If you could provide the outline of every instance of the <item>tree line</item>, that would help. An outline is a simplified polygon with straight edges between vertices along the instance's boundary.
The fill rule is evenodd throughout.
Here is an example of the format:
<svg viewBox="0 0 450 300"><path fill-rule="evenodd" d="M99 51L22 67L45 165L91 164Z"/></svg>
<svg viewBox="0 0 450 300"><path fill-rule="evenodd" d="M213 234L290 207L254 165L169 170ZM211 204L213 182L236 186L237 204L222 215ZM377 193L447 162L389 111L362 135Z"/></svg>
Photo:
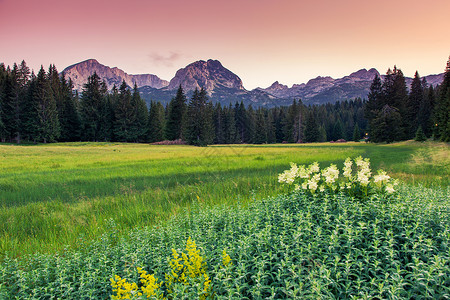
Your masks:
<svg viewBox="0 0 450 300"><path fill-rule="evenodd" d="M0 139L4 142L62 142L85 141L154 142L179 139L193 145L249 143L316 142L335 141L341 139L358 141L365 136L376 142L389 142L413 138L421 129L423 136L439 138L448 141L449 131L450 63L449 59L443 83L437 88L428 85L417 73L408 92L403 74L399 69L389 70L383 81L378 76L373 80L367 100L357 99L329 104L306 106L298 98L289 106L269 108L245 106L242 102L223 106L219 103L213 105L204 89L196 90L189 100L180 85L174 98L164 107L160 102L151 101L148 107L140 95L136 84L130 89L124 81L120 86L108 91L106 84L96 73L89 77L80 94L73 89L72 81L56 71L55 65L50 65L47 73L42 66L36 76L23 61L20 65L14 64L12 68L0 64Z"/></svg>
<svg viewBox="0 0 450 300"><path fill-rule="evenodd" d="M394 67L393 71L389 68L383 81L378 75L373 80L365 107L365 116L368 121L368 130L370 134L370 139L375 142L389 142L412 139L420 135L424 140L428 137L432 137L446 142L450 142L450 59L449 59L445 70L443 82L435 88L427 83L426 79L420 77L417 70L408 93L404 75L401 70Z"/></svg>

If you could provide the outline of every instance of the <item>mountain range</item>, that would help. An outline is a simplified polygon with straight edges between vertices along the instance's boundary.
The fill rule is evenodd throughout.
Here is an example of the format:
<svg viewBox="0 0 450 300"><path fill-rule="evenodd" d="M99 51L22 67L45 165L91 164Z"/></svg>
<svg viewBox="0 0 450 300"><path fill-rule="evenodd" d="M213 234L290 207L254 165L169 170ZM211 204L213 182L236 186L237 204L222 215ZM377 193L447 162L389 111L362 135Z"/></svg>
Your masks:
<svg viewBox="0 0 450 300"><path fill-rule="evenodd" d="M277 81L267 88L258 88L251 90L246 90L243 85L242 80L235 74L223 66L218 60L196 61L177 71L174 77L169 82L151 74L131 75L116 67L112 68L101 64L96 59L91 59L69 66L63 71L67 77L71 78L75 89L82 91L83 84L87 82L87 78L95 72L105 81L110 90L115 84L118 88L123 80L131 87L136 83L143 98L148 102L154 100L168 103L175 95L177 89L180 85L189 97L196 88L204 88L213 102L219 102L223 105L242 101L246 105L263 106L270 107L291 104L293 99L301 99L304 104L312 104L333 103L337 101L358 98L366 98L375 75L381 75L376 69L372 68L368 70L362 69L342 78L334 79L330 77L317 77L301 84L295 84L291 87L282 84ZM442 82L444 73L425 77L429 85L436 86ZM406 85L410 86L413 78L406 77Z"/></svg>

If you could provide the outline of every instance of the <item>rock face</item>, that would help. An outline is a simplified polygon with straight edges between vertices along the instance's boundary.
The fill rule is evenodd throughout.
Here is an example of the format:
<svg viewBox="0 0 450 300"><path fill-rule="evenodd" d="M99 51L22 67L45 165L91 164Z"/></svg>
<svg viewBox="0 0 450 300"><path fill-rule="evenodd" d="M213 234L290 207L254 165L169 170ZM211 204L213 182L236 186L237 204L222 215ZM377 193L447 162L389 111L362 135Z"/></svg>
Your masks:
<svg viewBox="0 0 450 300"><path fill-rule="evenodd" d="M135 82L139 87L148 86L155 88L161 88L167 86L168 82L159 78L158 76L150 74L130 75L126 73L122 70L116 67L112 68L101 64L95 59L91 59L78 63L68 67L63 71L67 78L71 78L74 84L74 89L81 91L83 86L87 81L88 77L92 75L95 71L106 83L109 90L115 85L119 87L124 79L128 86L133 87Z"/></svg>
<svg viewBox="0 0 450 300"><path fill-rule="evenodd" d="M211 59L207 61L199 60L177 71L175 77L170 82L167 89L172 90L178 89L180 84L185 91L194 91L192 90L203 88L210 94L218 88L223 88L237 90L244 90L244 88L241 80L238 76L222 66L222 65L219 61Z"/></svg>

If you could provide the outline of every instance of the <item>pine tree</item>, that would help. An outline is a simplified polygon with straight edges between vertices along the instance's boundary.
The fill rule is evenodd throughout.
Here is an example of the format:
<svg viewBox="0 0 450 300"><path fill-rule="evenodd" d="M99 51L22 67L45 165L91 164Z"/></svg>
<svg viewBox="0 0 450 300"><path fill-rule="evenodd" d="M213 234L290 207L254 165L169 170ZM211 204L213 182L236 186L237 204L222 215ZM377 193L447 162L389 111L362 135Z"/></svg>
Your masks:
<svg viewBox="0 0 450 300"><path fill-rule="evenodd" d="M225 118L223 110L221 106L220 102L215 105L213 114L215 133L214 144L224 144L225 142L225 134L224 130L225 126Z"/></svg>
<svg viewBox="0 0 450 300"><path fill-rule="evenodd" d="M168 108L168 113L166 125L166 138L169 140L183 139L183 134L185 123L186 108L186 104L187 100L181 85L180 85L177 91L176 95L170 102Z"/></svg>
<svg viewBox="0 0 450 300"><path fill-rule="evenodd" d="M258 130L255 130L254 136L253 143L258 144L262 144L267 143L267 126L265 117L264 112L262 108L260 108L256 111L255 122L255 126Z"/></svg>
<svg viewBox="0 0 450 300"><path fill-rule="evenodd" d="M332 140L346 139L344 138L346 138L344 134L343 125L341 119L338 119L334 124L333 131Z"/></svg>
<svg viewBox="0 0 450 300"><path fill-rule="evenodd" d="M192 145L201 146L205 146L212 143L214 139L213 114L212 104L208 102L208 98L205 90L203 88L199 91L195 90L187 108L185 137L187 142Z"/></svg>
<svg viewBox="0 0 450 300"><path fill-rule="evenodd" d="M423 131L421 126L419 124L419 126L416 132L414 140L419 142L423 142L427 140L427 139Z"/></svg>
<svg viewBox="0 0 450 300"><path fill-rule="evenodd" d="M319 128L319 137L318 142L326 142L327 140L327 134L324 126L322 124Z"/></svg>
<svg viewBox="0 0 450 300"><path fill-rule="evenodd" d="M59 138L60 134L60 127L58 113L55 100L53 96L53 92L50 83L50 79L46 75L42 66L36 78L34 98L35 96L37 100L38 109L39 125L39 134L37 140L45 143L50 142L55 142Z"/></svg>
<svg viewBox="0 0 450 300"><path fill-rule="evenodd" d="M149 112L146 104L144 100L140 96L138 89L137 84L135 83L133 91L132 101L132 105L135 110L136 121L133 125L133 130L136 130L137 141L142 142L147 140L148 132L147 133L148 128L147 123L148 125L148 118Z"/></svg>
<svg viewBox="0 0 450 300"><path fill-rule="evenodd" d="M400 136L402 132L401 123L401 116L398 109L391 107L386 104L373 121L374 127L370 136L370 140L374 142L389 142L398 141Z"/></svg>
<svg viewBox="0 0 450 300"><path fill-rule="evenodd" d="M39 100L37 96L37 90L36 86L37 78L33 72L28 86L28 92L23 102L27 104L23 106L22 121L22 127L23 139L28 141L39 142L39 133L40 125L38 108L39 110Z"/></svg>
<svg viewBox="0 0 450 300"><path fill-rule="evenodd" d="M3 63L0 63L0 141L4 142L6 138L6 134L5 127L3 121L3 107L4 91L6 82L7 74L5 66Z"/></svg>
<svg viewBox="0 0 450 300"><path fill-rule="evenodd" d="M151 101L149 113L148 124L148 135L149 135L148 139L150 143L162 141L165 139L164 133L165 134L164 126L165 120L165 113L163 105L159 102Z"/></svg>
<svg viewBox="0 0 450 300"><path fill-rule="evenodd" d="M87 83L84 84L80 103L80 115L82 122L82 135L81 139L88 141L98 141L98 134L100 114L101 105L103 96L100 90L100 77L94 71L94 74L88 77Z"/></svg>
<svg viewBox="0 0 450 300"><path fill-rule="evenodd" d="M437 99L433 114L434 116L435 127L436 137L445 142L449 142L450 140L450 85L450 56L445 70L444 79L440 87L439 97Z"/></svg>
<svg viewBox="0 0 450 300"><path fill-rule="evenodd" d="M3 115L2 122L3 122L6 140L20 142L20 130L21 126L20 117L20 110L21 106L20 99L20 87L18 81L18 68L17 64L14 64L13 69L8 71L7 72L5 83L3 99L3 108L2 106Z"/></svg>
<svg viewBox="0 0 450 300"><path fill-rule="evenodd" d="M75 96L73 92L73 83L69 77L69 81L66 80L64 73L61 76L62 98L63 106L61 110L60 122L61 130L61 140L63 141L70 142L79 141L81 136L81 121L78 108L78 100Z"/></svg>
<svg viewBox="0 0 450 300"><path fill-rule="evenodd" d="M361 139L361 135L358 124L356 123L354 127L353 134L353 141L357 142Z"/></svg>
<svg viewBox="0 0 450 300"><path fill-rule="evenodd" d="M127 86L124 79L119 89L119 96L118 101L116 104L114 112L115 120L113 129L115 138L121 142L133 142L137 140L138 136L137 132L134 130L133 125L136 121L136 117L135 110L133 106L132 96L130 91Z"/></svg>
<svg viewBox="0 0 450 300"><path fill-rule="evenodd" d="M226 144L232 144L237 143L237 133L236 128L235 111L231 103L230 102L229 106L224 109L224 139Z"/></svg>
<svg viewBox="0 0 450 300"><path fill-rule="evenodd" d="M414 78L411 84L410 94L409 95L407 105L407 115L406 117L408 133L407 134L407 138L412 138L416 132L419 125L419 115L420 109L423 104L424 100L424 90L422 85L422 81L417 71L416 72Z"/></svg>
<svg viewBox="0 0 450 300"><path fill-rule="evenodd" d="M307 116L306 121L304 133L304 137L305 142L311 143L312 142L318 142L320 137L319 126L318 124L313 110L311 109Z"/></svg>

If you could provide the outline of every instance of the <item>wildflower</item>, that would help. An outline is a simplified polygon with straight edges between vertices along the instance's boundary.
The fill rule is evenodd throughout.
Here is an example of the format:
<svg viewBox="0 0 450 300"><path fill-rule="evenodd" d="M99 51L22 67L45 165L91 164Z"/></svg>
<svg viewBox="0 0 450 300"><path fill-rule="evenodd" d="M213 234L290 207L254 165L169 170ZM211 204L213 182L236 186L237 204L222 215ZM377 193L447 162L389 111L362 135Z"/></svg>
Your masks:
<svg viewBox="0 0 450 300"><path fill-rule="evenodd" d="M350 179L351 178L352 168L352 161L349 157L345 160L344 165L343 172L343 176Z"/></svg>
<svg viewBox="0 0 450 300"><path fill-rule="evenodd" d="M230 266L228 265L232 265L232 262L230 256L226 253L226 249L224 249L222 253L222 262L225 267Z"/></svg>
<svg viewBox="0 0 450 300"><path fill-rule="evenodd" d="M308 171L309 174L316 173L320 171L319 163L317 162L315 162L309 166Z"/></svg>
<svg viewBox="0 0 450 300"><path fill-rule="evenodd" d="M395 190L392 184L388 184L385 189L388 194L391 194L395 192Z"/></svg>

